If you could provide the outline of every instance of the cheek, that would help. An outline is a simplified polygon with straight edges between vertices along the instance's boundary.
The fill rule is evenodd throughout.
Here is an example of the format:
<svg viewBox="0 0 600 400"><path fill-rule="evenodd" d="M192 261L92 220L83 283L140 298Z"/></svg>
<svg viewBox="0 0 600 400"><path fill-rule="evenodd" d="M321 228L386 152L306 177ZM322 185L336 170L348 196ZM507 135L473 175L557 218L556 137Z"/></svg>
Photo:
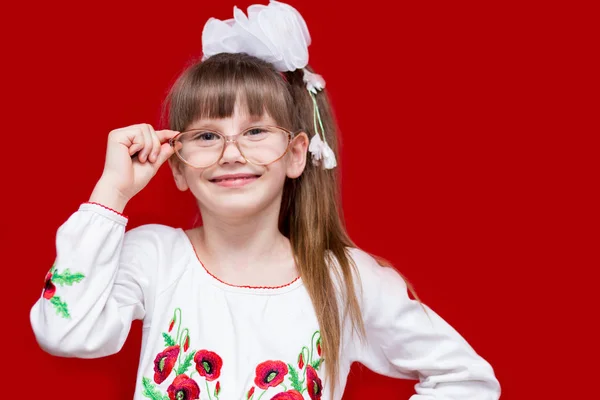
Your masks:
<svg viewBox="0 0 600 400"><path fill-rule="evenodd" d="M188 184L189 185L197 185L203 180L205 180L205 175L208 169L193 168L186 166L183 171L183 177Z"/></svg>
<svg viewBox="0 0 600 400"><path fill-rule="evenodd" d="M276 163L270 166L269 165L268 173L270 180L275 184L283 186L283 182L284 182L287 176L287 172L291 163L291 159L287 155Z"/></svg>
<svg viewBox="0 0 600 400"><path fill-rule="evenodd" d="M203 188L209 183L205 178L206 169L198 169L187 166L184 168L180 169L180 174L179 179L184 183L187 188L187 190L191 191L194 196L197 197L204 191L207 189Z"/></svg>

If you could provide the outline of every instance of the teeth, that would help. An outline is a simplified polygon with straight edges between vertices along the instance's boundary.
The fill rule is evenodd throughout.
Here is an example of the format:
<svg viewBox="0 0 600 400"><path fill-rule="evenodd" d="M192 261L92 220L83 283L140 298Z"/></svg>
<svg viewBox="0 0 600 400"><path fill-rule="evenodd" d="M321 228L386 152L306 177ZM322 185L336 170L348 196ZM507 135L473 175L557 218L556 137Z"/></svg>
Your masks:
<svg viewBox="0 0 600 400"><path fill-rule="evenodd" d="M228 178L216 179L213 181L217 182L226 181L238 180L245 179L249 179L254 178L251 176L246 176L248 177L244 177Z"/></svg>

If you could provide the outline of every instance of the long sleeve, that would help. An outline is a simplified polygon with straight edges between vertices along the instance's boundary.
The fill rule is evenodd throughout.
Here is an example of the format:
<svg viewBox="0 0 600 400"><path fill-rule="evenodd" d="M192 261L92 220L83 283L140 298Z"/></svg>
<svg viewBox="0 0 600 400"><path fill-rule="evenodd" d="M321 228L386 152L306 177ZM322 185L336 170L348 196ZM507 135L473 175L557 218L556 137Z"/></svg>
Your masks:
<svg viewBox="0 0 600 400"><path fill-rule="evenodd" d="M144 254L148 249L140 249L139 233L125 232L127 220L124 216L95 204L84 204L58 229L56 239L56 260L46 277L44 290L30 311L30 320L38 345L48 353L59 356L87 358L101 357L116 353L122 348L134 319L143 319L151 305L147 300L152 298L153 270Z"/></svg>
<svg viewBox="0 0 600 400"><path fill-rule="evenodd" d="M415 386L416 393L410 400L497 400L500 396L500 385L490 364L480 356L475 351L457 331L426 305L422 305L408 296L406 284L400 275L392 268L380 266L373 257L359 250L353 250L353 258L357 266L362 282L362 290L359 294L367 336L366 341L355 341L355 359L377 373L397 378L414 379L419 381Z"/></svg>

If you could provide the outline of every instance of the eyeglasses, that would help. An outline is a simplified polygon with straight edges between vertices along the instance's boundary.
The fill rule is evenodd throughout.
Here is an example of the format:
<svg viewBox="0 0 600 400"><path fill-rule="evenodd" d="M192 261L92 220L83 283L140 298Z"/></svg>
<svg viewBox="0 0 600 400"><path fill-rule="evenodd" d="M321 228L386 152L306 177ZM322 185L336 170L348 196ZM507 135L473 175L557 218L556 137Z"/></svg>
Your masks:
<svg viewBox="0 0 600 400"><path fill-rule="evenodd" d="M282 158L287 152L294 135L291 131L277 126L253 126L234 136L226 136L217 131L203 128L181 132L169 140L169 144L173 147L178 158L186 164L194 168L206 168L212 166L222 158L227 144L234 143L242 156L248 162L255 165L268 165Z"/></svg>

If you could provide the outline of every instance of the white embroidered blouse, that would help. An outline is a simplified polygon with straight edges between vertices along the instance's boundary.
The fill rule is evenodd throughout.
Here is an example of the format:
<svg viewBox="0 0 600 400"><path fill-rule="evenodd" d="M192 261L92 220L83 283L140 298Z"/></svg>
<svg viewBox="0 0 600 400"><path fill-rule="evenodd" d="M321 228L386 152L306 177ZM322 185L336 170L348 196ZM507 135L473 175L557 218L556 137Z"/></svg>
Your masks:
<svg viewBox="0 0 600 400"><path fill-rule="evenodd" d="M183 230L160 225L144 225L126 232L127 217L98 205L88 203L83 205L57 230L57 258L46 278L45 288L29 314L38 344L46 351L57 356L89 358L106 356L118 352L126 340L133 319L143 320L142 350L138 369L135 399L268 400L337 400L341 398L351 364L357 361L378 373L394 377L418 380L412 400L497 400L500 395L500 387L492 368L454 329L431 309L409 298L404 281L393 269L379 266L371 256L358 249L350 249L362 282L362 290L357 289L368 341L362 342L347 334L343 334L340 352L340 381L332 399L329 393L317 318L310 298L301 278L280 287L247 287L230 285L213 276L202 264ZM346 323L343 332L351 332Z"/></svg>

